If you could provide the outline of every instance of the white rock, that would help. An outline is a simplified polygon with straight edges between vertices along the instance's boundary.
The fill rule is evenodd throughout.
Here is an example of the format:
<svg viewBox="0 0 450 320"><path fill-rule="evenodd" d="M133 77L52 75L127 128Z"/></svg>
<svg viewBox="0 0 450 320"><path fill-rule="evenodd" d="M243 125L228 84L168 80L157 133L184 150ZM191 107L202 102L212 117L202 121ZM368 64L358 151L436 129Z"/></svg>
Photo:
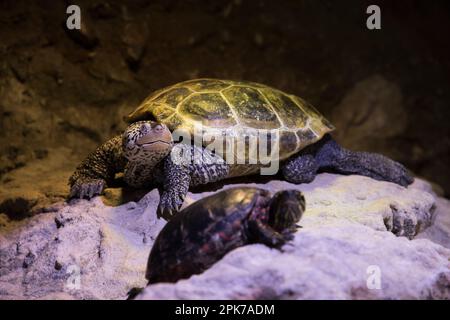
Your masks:
<svg viewBox="0 0 450 320"><path fill-rule="evenodd" d="M376 231L360 224L351 222L340 226L326 226L319 228L301 230L297 235L292 246L286 246L283 252L260 245L253 245L240 248L230 253L203 274L174 284L157 284L147 287L138 299L394 299L449 298L449 282L438 284L440 277L449 277L448 262L450 251L427 240L409 240L403 237L395 237L392 233Z"/></svg>
<svg viewBox="0 0 450 320"><path fill-rule="evenodd" d="M287 245L282 252L259 245L246 246L231 252L203 274L172 284L159 284L148 287L140 298L162 299L195 298L306 298L311 299L334 298L442 298L448 296L449 286L448 261L450 250L427 239L410 240L406 237L396 237L392 232L412 238L415 231L423 230L434 220L433 212L441 212L439 205L444 205L448 214L449 202L438 201L438 210L434 210L437 202L425 183L417 183L406 189L390 183L376 181L364 177L321 174L310 184L296 185L274 180L257 186L275 191L288 188L303 190L307 203L307 210L301 222L302 227L291 245ZM159 199L158 192L154 189L138 202L131 202L115 207L105 205L99 196L91 201L79 200L54 212L45 213L16 222L8 221L0 223L0 299L24 298L29 299L79 298L88 299L124 299L131 288L144 286L146 261L154 239L164 224L164 220L157 220L155 213ZM381 290L367 288L368 267L376 265L381 272ZM187 204L213 192L189 193ZM440 237L443 245L445 236ZM236 186L227 184L224 188Z"/></svg>

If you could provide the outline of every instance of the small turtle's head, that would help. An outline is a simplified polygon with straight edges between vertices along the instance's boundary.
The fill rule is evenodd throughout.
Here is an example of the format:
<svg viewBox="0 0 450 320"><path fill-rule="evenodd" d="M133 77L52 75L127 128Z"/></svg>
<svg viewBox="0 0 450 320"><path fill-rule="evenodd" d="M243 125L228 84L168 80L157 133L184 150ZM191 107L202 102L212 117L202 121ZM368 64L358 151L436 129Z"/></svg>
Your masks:
<svg viewBox="0 0 450 320"><path fill-rule="evenodd" d="M269 219L268 224L278 231L282 231L286 229L294 226L301 218L305 209L305 200L303 195L300 191L296 190L284 190L276 193L273 197L270 203L269 214Z"/></svg>
<svg viewBox="0 0 450 320"><path fill-rule="evenodd" d="M166 125L152 121L140 121L129 125L122 135L122 145L125 156L129 161L150 161L153 159L161 159L169 154L173 145L172 135Z"/></svg>

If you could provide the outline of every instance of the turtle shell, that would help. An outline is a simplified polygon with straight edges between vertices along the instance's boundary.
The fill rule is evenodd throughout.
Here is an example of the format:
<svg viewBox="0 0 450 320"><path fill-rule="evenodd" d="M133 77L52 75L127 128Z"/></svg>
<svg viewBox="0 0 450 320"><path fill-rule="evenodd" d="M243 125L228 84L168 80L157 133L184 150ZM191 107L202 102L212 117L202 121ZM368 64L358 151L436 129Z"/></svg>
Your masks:
<svg viewBox="0 0 450 320"><path fill-rule="evenodd" d="M248 236L246 232L245 223L256 203L263 204L270 201L270 192L262 189L246 187L231 188L199 200L183 210L166 224L156 238L148 260L146 276L150 283L163 282L175 282L183 278L187 278L194 274L201 273L224 256L228 252L247 243Z"/></svg>
<svg viewBox="0 0 450 320"><path fill-rule="evenodd" d="M183 82L167 87L152 94L133 112L124 119L130 123L140 120L155 120L166 124L171 131L178 129L186 130L193 136L200 133L205 137L229 137L234 138L257 136L259 140L262 131L270 133L268 146L272 147L267 154L273 159L283 160L307 146L321 139L323 135L333 130L333 126L310 104L298 97L258 83L211 79L196 79ZM204 147L215 138L202 140ZM246 161L253 156L248 151L245 156ZM245 143L247 147L251 138L245 138ZM277 150L277 155L273 154L273 150ZM218 154L224 155L219 149Z"/></svg>

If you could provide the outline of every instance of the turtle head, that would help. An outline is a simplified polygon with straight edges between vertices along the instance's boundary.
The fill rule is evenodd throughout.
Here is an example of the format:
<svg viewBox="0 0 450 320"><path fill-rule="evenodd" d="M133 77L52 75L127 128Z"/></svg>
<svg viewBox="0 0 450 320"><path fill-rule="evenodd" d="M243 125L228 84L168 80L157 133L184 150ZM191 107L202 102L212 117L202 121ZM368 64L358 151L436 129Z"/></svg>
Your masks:
<svg viewBox="0 0 450 320"><path fill-rule="evenodd" d="M125 156L129 161L138 161L142 160L149 161L153 159L160 160L169 154L173 146L173 142L171 133L166 125L153 121L140 121L129 125L122 135L122 145Z"/></svg>
<svg viewBox="0 0 450 320"><path fill-rule="evenodd" d="M269 210L269 219L268 224L278 231L282 231L288 228L292 228L301 218L305 209L305 200L303 195L300 191L296 190L284 190L276 193L271 200Z"/></svg>

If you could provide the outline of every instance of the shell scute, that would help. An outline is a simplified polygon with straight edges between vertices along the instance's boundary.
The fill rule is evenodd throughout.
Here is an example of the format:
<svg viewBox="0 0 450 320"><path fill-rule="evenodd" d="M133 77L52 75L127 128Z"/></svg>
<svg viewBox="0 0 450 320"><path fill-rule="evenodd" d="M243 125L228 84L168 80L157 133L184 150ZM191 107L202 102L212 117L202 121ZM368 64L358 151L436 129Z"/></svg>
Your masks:
<svg viewBox="0 0 450 320"><path fill-rule="evenodd" d="M252 128L265 129L275 129L280 128L281 125L276 116L271 109L270 106L261 94L255 89L251 87L233 86L222 92L238 117L240 123Z"/></svg>
<svg viewBox="0 0 450 320"><path fill-rule="evenodd" d="M180 87L178 88L174 88L165 92L161 94L153 100L155 104L156 103L164 103L169 106L175 109L177 105L194 92L188 88L184 87Z"/></svg>
<svg viewBox="0 0 450 320"><path fill-rule="evenodd" d="M301 98L294 95L290 95L290 98L297 104L303 107L304 112L309 115L310 119L310 125L314 132L319 133L327 129L331 131L336 128L324 117L320 113L313 105Z"/></svg>
<svg viewBox="0 0 450 320"><path fill-rule="evenodd" d="M208 91L219 91L224 89L230 86L231 85L223 81L216 79L199 79L197 80L193 80L182 83L184 84L192 90L197 92Z"/></svg>
<svg viewBox="0 0 450 320"><path fill-rule="evenodd" d="M188 119L199 122L206 126L218 128L226 128L235 125L237 121L233 118L233 114L230 108L223 98L220 93L202 93L198 94L194 94L187 98L178 108L179 113L184 119Z"/></svg>
<svg viewBox="0 0 450 320"><path fill-rule="evenodd" d="M266 88L260 89L260 90L268 100L276 113L277 113L284 125L289 128L300 128L305 127L308 119L308 115L293 101L286 95L276 90Z"/></svg>
<svg viewBox="0 0 450 320"><path fill-rule="evenodd" d="M318 140L316 139L318 138L315 132L308 128L304 128L297 131L296 133L299 139L299 144L301 149L302 148L310 144L310 141Z"/></svg>
<svg viewBox="0 0 450 320"><path fill-rule="evenodd" d="M295 151L297 148L299 140L296 135L295 132L291 131L284 131L280 133L279 142L280 151L281 150L290 150Z"/></svg>

